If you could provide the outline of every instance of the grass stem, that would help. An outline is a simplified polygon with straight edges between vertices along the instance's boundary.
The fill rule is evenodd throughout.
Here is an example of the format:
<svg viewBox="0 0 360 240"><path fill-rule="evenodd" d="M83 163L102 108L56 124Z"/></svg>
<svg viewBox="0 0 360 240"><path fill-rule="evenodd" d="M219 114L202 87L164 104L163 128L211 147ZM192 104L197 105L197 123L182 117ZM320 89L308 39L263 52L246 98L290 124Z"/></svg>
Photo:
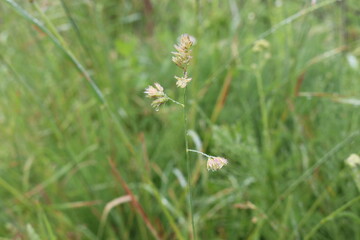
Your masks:
<svg viewBox="0 0 360 240"><path fill-rule="evenodd" d="M206 157L210 158L211 156L199 151L191 149L187 149L188 152L192 152L200 154Z"/></svg>
<svg viewBox="0 0 360 240"><path fill-rule="evenodd" d="M167 96L168 99L174 103L183 107L184 109L184 104L181 103Z"/></svg>
<svg viewBox="0 0 360 240"><path fill-rule="evenodd" d="M195 225L194 222L193 212L192 193L191 173L191 163L189 158L188 147L189 143L188 145L187 131L188 133L187 124L188 124L187 113L188 108L187 103L187 87L185 87L184 92L184 109L183 113L184 127L185 147L185 153L187 168L187 177L189 196L188 194L189 212L192 229L192 239L196 239Z"/></svg>
<svg viewBox="0 0 360 240"><path fill-rule="evenodd" d="M268 152L270 147L269 125L268 122L268 116L266 108L266 102L265 97L263 84L263 80L260 74L260 71L256 71L255 76L256 74L256 78L257 90L259 98L261 115L262 125L262 132L264 140L263 140L262 144L265 151L266 152Z"/></svg>

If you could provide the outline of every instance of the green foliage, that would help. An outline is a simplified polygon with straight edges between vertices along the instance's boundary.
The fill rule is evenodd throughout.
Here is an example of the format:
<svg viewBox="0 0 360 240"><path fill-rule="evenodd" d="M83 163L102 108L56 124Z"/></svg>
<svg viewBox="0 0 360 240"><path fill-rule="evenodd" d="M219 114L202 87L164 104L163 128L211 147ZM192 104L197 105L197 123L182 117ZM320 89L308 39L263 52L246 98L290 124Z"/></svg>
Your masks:
<svg viewBox="0 0 360 240"><path fill-rule="evenodd" d="M252 1L189 1L118 1L112 0L96 1L42 0L28 1L0 0L0 239L155 239L148 224L152 225L161 239L189 239L191 229L186 202L187 197L182 110L178 105L168 103L156 113L143 93L146 86L159 81L171 98L181 101L181 92L176 89L174 76L180 72L171 61L171 52L179 35L186 32L197 38L188 74L193 78L189 90L189 106L190 148L201 150L215 156L225 156L230 164L217 172L206 172L206 159L191 153L194 215L198 239L360 239L359 194L351 169L343 162L352 153L359 154L360 134L359 94L360 90L360 21L357 0L329 1L283 1L256 0ZM125 201L111 208L102 232L98 233L105 204L128 194L111 167L108 160L115 161L118 172L141 206ZM265 37L270 46L259 53L252 51L255 41ZM147 218L139 213L142 208Z"/></svg>

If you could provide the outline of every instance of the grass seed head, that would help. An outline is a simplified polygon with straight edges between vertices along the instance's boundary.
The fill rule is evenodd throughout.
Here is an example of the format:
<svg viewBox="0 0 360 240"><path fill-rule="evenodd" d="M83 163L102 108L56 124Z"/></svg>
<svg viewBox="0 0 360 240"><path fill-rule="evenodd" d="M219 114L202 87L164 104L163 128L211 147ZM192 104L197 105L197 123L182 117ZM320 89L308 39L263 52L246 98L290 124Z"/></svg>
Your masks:
<svg viewBox="0 0 360 240"><path fill-rule="evenodd" d="M176 52L172 52L173 55L172 60L178 67L184 70L186 70L186 69L192 58L190 49L193 45L195 42L195 38L187 34L183 34L182 36L181 34L179 41L177 45L174 45L174 48L178 51Z"/></svg>
<svg viewBox="0 0 360 240"><path fill-rule="evenodd" d="M158 111L160 106L167 102L169 100L168 96L164 93L164 89L159 83L155 83L154 86L151 86L151 85L146 88L144 92L148 98L151 98L155 100L151 103L151 106L155 108L156 111Z"/></svg>
<svg viewBox="0 0 360 240"><path fill-rule="evenodd" d="M270 47L270 43L266 40L265 39L261 39L257 41L256 41L252 49L253 52L261 52L269 48Z"/></svg>
<svg viewBox="0 0 360 240"><path fill-rule="evenodd" d="M224 158L220 157L209 157L207 161L207 169L212 171L216 171L220 169L224 166L228 164L228 160Z"/></svg>
<svg viewBox="0 0 360 240"><path fill-rule="evenodd" d="M151 85L146 88L144 92L148 98L157 98L165 96L164 90L162 86L158 83L155 83L154 86L156 87L151 86Z"/></svg>
<svg viewBox="0 0 360 240"><path fill-rule="evenodd" d="M351 167L352 168L360 167L360 157L356 154L351 154L345 161L347 165Z"/></svg>
<svg viewBox="0 0 360 240"><path fill-rule="evenodd" d="M167 102L169 99L165 96L166 97L161 97L154 100L151 104L151 106L156 110L154 111L159 111L160 106Z"/></svg>
<svg viewBox="0 0 360 240"><path fill-rule="evenodd" d="M189 78L185 76L186 77L179 77L175 76L175 78L177 81L176 83L177 87L184 88L186 87L188 83L193 79L191 78Z"/></svg>

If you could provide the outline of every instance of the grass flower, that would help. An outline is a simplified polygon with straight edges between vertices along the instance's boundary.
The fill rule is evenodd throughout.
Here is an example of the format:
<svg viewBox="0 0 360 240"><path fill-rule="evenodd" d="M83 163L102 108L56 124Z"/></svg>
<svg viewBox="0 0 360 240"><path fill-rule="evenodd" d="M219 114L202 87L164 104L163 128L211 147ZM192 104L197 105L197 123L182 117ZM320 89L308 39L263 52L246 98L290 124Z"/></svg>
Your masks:
<svg viewBox="0 0 360 240"><path fill-rule="evenodd" d="M167 102L167 101L171 99L164 93L164 89L163 88L159 83L155 83L154 86L151 86L151 85L146 88L144 92L147 96L149 98L155 99L152 101L151 106L155 108L156 111L158 111L160 106Z"/></svg>
<svg viewBox="0 0 360 240"><path fill-rule="evenodd" d="M182 69L184 73L182 77L179 77L175 76L176 81L177 79L176 85L181 88L185 88L187 85L192 79L187 76L187 68L192 58L191 53L191 48L195 42L195 38L187 34L184 34L180 36L179 42L176 46L175 44L174 46L177 51L178 52L172 52L173 55L172 60L178 67Z"/></svg>
<svg viewBox="0 0 360 240"><path fill-rule="evenodd" d="M207 163L207 169L212 171L216 171L220 169L224 166L228 164L228 160L224 158L220 157L212 157L212 156L208 158Z"/></svg>
<svg viewBox="0 0 360 240"><path fill-rule="evenodd" d="M159 111L160 106L167 102L169 99L166 97L162 97L155 99L151 104L151 106L157 111Z"/></svg>
<svg viewBox="0 0 360 240"><path fill-rule="evenodd" d="M176 83L177 87L184 88L186 87L188 83L193 79L191 78L186 77L188 76L180 77L175 76L175 78L177 81Z"/></svg>
<svg viewBox="0 0 360 240"><path fill-rule="evenodd" d="M144 93L148 96L146 97L153 98L157 98L165 96L164 90L162 86L158 83L155 83L154 86L156 87L151 86L151 85L146 88Z"/></svg>
<svg viewBox="0 0 360 240"><path fill-rule="evenodd" d="M352 168L356 168L358 165L360 168L360 157L356 154L352 154L345 160L346 164Z"/></svg>
<svg viewBox="0 0 360 240"><path fill-rule="evenodd" d="M269 48L270 47L270 43L266 40L265 39L261 39L257 41L256 41L252 49L253 52L261 52Z"/></svg>
<svg viewBox="0 0 360 240"><path fill-rule="evenodd" d="M191 149L187 149L188 152L192 152L200 154L208 158L207 163L207 170L216 171L220 169L224 166L228 164L228 160L224 158L220 157L212 156L196 150Z"/></svg>
<svg viewBox="0 0 360 240"><path fill-rule="evenodd" d="M191 48L195 41L195 39L189 35L188 34L184 34L180 36L180 39L178 44L174 46L177 51L178 52L172 52L173 55L172 60L177 66L185 71L186 71L188 65L189 65L191 58L192 60L191 52L190 48Z"/></svg>
<svg viewBox="0 0 360 240"><path fill-rule="evenodd" d="M351 154L345 161L345 163L349 166L351 170L351 174L355 183L355 184L359 191L360 191L360 156L356 154Z"/></svg>

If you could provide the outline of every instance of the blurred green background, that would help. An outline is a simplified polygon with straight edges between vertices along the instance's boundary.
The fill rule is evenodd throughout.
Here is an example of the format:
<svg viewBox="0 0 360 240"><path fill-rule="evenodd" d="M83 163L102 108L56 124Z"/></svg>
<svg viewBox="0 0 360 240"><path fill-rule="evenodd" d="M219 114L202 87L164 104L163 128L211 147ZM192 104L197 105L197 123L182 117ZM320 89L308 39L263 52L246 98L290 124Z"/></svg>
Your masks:
<svg viewBox="0 0 360 240"><path fill-rule="evenodd" d="M360 8L357 0L330 1L290 0L185 0L181 1L127 0L79 1L61 0L0 0L0 239L192 239L187 202L186 171L182 109L174 104L166 104L156 113L142 92L149 85L158 81L172 98L182 101L183 90L176 88L173 76L181 73L171 61L173 46L181 34L188 33L196 38L189 74L193 79L189 87L189 140L191 148L229 159L229 165L217 172L207 172L205 159L191 152L191 172L194 216L197 239L360 239L360 200L356 180L360 176L359 167L348 167L344 161L352 153L360 154ZM269 48L257 53L252 50L255 41L263 38L269 42Z"/></svg>

